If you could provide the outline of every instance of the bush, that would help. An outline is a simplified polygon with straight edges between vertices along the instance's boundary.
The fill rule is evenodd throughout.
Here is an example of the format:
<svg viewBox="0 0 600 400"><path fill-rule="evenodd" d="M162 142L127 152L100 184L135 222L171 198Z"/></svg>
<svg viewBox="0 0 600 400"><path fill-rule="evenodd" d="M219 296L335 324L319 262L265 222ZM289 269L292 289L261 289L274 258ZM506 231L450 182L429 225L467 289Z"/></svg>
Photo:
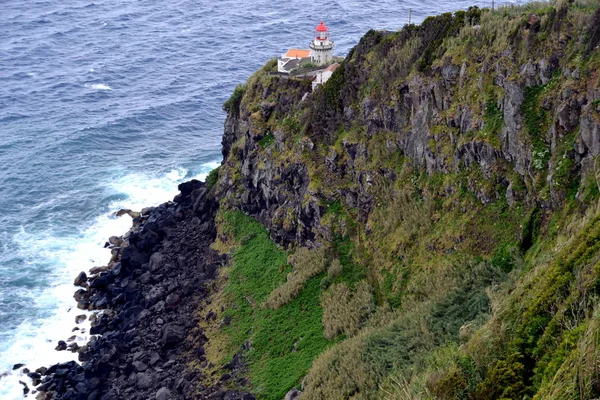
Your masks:
<svg viewBox="0 0 600 400"><path fill-rule="evenodd" d="M288 274L287 281L282 285L276 288L269 296L265 303L270 308L276 310L289 302L297 296L304 287L305 283L311 278L325 271L325 252L323 248L313 249L303 248L299 248L296 253L288 257L288 261L295 269Z"/></svg>
<svg viewBox="0 0 600 400"><path fill-rule="evenodd" d="M484 131L487 133L494 135L499 134L504 124L503 111L499 109L495 100L489 100L486 104L484 119L485 124Z"/></svg>
<svg viewBox="0 0 600 400"><path fill-rule="evenodd" d="M238 110L241 103L241 100L246 90L246 85L241 84L236 86L231 96L223 105L223 110L229 113Z"/></svg>
<svg viewBox="0 0 600 400"><path fill-rule="evenodd" d="M209 190L213 188L216 184L219 176L219 171L220 167L217 167L209 172L208 176L206 177L205 182Z"/></svg>
<svg viewBox="0 0 600 400"><path fill-rule="evenodd" d="M477 387L476 398L481 400L488 399L507 399L522 400L527 394L526 386L524 380L524 373L523 356L519 353L514 353L504 360L499 360L492 368L489 372L485 380Z"/></svg>
<svg viewBox="0 0 600 400"><path fill-rule="evenodd" d="M503 272L507 273L511 271L515 268L517 261L516 255L518 251L516 247L508 244L499 247L494 253L491 260L491 264L496 268Z"/></svg>
<svg viewBox="0 0 600 400"><path fill-rule="evenodd" d="M342 275L343 270L343 266L339 260L338 259L334 259L330 264L330 265L327 272L328 272L328 276L330 280L332 280Z"/></svg>
<svg viewBox="0 0 600 400"><path fill-rule="evenodd" d="M261 147L264 148L268 147L274 143L275 141L274 134L273 136L270 132L269 134L267 134L258 142Z"/></svg>
<svg viewBox="0 0 600 400"><path fill-rule="evenodd" d="M353 293L346 283L335 284L326 292L321 295L321 304L323 308L323 319L324 333L326 338L331 339L341 334L348 336L352 336L356 334L374 310L374 303L370 285L365 281L361 281L356 286Z"/></svg>

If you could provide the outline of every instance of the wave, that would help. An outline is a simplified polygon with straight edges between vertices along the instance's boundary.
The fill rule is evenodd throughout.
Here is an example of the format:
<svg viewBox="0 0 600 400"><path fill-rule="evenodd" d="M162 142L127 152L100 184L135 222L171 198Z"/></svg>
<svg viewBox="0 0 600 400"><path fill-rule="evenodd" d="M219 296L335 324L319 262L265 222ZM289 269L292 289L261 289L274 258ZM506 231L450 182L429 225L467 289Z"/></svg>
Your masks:
<svg viewBox="0 0 600 400"><path fill-rule="evenodd" d="M97 90L112 90L112 89L109 85L105 84L87 84L84 86Z"/></svg>
<svg viewBox="0 0 600 400"><path fill-rule="evenodd" d="M21 371L12 371L12 364L23 363L32 371L39 367L76 359L76 355L67 351L58 352L53 349L59 341L76 335L75 341L81 345L87 343L89 327L84 324L78 325L80 330L73 332L75 316L87 313L76 308L76 304L72 297L75 288L72 283L75 276L81 271L88 271L91 267L105 265L110 258L110 250L104 248L104 244L110 236L123 234L131 227L131 219L127 217L116 218L113 213L122 208L138 210L144 207L153 206L172 199L178 192L177 187L179 183L191 179L205 180L209 171L221 164L218 160L203 163L193 169L177 167L156 174L116 170L102 182L104 205L87 227L81 227L66 235L59 235L57 227L48 227L46 231L38 232L28 231L24 228L10 238L10 246L29 268L32 274L38 275L47 271L44 277L35 276L30 279L47 279L47 285L19 288L19 301L26 303L31 312L14 330L2 332L8 338L8 343L0 350L0 375L8 374L1 378L0 398L8 400L23 399L22 386L18 381L31 382ZM11 293L0 294L4 298ZM35 288L46 287L43 291ZM69 201L64 198L56 201Z"/></svg>

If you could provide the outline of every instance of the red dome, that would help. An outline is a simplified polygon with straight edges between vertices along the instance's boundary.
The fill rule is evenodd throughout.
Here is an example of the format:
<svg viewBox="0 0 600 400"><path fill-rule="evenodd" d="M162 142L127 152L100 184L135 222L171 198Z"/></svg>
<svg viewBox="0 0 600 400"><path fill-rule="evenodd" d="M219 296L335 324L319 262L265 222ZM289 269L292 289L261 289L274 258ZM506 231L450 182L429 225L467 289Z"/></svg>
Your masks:
<svg viewBox="0 0 600 400"><path fill-rule="evenodd" d="M324 25L325 24L321 21L319 25L319 26L316 27L316 31L319 32L326 32L328 31L328 27Z"/></svg>

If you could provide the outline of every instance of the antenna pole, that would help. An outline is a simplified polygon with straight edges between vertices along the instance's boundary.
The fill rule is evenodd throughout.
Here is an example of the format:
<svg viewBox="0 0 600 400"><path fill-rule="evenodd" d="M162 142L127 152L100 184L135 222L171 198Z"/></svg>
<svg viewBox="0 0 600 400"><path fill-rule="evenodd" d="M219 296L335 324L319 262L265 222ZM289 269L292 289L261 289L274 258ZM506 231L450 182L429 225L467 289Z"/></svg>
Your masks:
<svg viewBox="0 0 600 400"><path fill-rule="evenodd" d="M408 24L410 25L411 24L412 8L409 8L409 20Z"/></svg>

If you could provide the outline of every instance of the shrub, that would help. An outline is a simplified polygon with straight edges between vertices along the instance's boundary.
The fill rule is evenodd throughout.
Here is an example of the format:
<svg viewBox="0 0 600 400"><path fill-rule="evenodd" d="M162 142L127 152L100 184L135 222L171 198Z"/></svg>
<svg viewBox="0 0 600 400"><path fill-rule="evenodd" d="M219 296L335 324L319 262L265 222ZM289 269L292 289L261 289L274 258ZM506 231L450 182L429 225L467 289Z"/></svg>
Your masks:
<svg viewBox="0 0 600 400"><path fill-rule="evenodd" d="M526 386L524 380L524 373L523 356L519 353L514 353L504 360L500 360L492 367L484 381L478 386L476 394L477 399L507 399L522 400L527 394Z"/></svg>
<svg viewBox="0 0 600 400"><path fill-rule="evenodd" d="M275 141L274 135L270 133L268 133L258 142L261 147L264 148L265 148L273 144Z"/></svg>
<svg viewBox="0 0 600 400"><path fill-rule="evenodd" d="M328 272L328 276L330 280L332 280L342 275L343 270L343 266L340 261L336 258L331 262L327 272Z"/></svg>
<svg viewBox="0 0 600 400"><path fill-rule="evenodd" d="M421 316L425 309L417 304L409 318L401 317L391 321L386 327L378 328L364 328L356 335L340 343L321 354L315 361L306 379L305 390L302 397L307 400L328 399L376 399L379 391L379 386L386 376L396 368L405 367L420 355L430 350L433 340Z"/></svg>
<svg viewBox="0 0 600 400"><path fill-rule="evenodd" d="M326 292L321 295L321 304L323 308L323 319L324 333L326 338L331 339L341 334L348 336L352 336L356 334L374 310L374 303L370 285L365 281L361 281L356 286L353 293L346 283L335 284Z"/></svg>
<svg viewBox="0 0 600 400"><path fill-rule="evenodd" d="M229 113L238 110L241 103L241 100L246 90L246 85L241 84L236 86L231 96L223 105L223 110Z"/></svg>
<svg viewBox="0 0 600 400"><path fill-rule="evenodd" d="M288 257L288 261L295 269L288 274L286 283L276 288L269 296L265 303L270 308L276 310L289 302L297 296L304 287L305 283L311 278L325 271L325 252L323 248L312 249L304 248L299 248L296 253Z"/></svg>
<svg viewBox="0 0 600 400"><path fill-rule="evenodd" d="M209 172L208 176L206 177L205 182L209 190L213 188L217 182L219 175L219 171L220 167L217 167Z"/></svg>
<svg viewBox="0 0 600 400"><path fill-rule="evenodd" d="M486 104L484 119L485 124L484 131L487 133L494 135L499 134L504 124L503 111L497 106L497 102L494 100L489 100Z"/></svg>
<svg viewBox="0 0 600 400"><path fill-rule="evenodd" d="M500 246L494 253L491 260L491 264L496 268L503 272L507 273L511 271L515 268L517 261L518 251L515 246L509 244L505 244L507 245Z"/></svg>

